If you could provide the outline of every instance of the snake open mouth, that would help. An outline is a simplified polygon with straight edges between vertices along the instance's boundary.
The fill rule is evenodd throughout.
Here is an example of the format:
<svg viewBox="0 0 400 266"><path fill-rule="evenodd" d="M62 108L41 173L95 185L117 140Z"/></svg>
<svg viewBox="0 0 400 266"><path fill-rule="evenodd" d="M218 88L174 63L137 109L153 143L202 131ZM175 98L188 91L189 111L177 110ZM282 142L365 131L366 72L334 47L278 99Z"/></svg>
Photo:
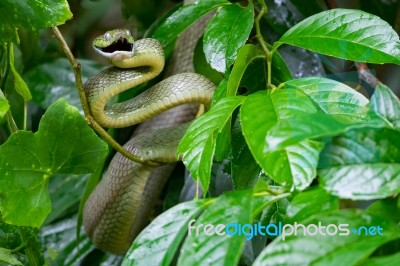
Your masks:
<svg viewBox="0 0 400 266"><path fill-rule="evenodd" d="M122 51L131 52L133 48L133 44L129 42L126 38L122 37L121 37L115 41L111 44L105 47L95 47L105 53L112 53L118 51Z"/></svg>

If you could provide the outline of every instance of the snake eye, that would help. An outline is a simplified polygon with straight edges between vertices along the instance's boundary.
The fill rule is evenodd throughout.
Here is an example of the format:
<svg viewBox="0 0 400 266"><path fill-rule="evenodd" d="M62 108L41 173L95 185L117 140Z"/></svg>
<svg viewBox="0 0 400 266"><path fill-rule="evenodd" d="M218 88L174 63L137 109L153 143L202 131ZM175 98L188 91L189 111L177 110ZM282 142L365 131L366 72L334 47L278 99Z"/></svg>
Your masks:
<svg viewBox="0 0 400 266"><path fill-rule="evenodd" d="M104 34L104 39L108 42L109 42L111 38L111 34L107 32L107 33Z"/></svg>

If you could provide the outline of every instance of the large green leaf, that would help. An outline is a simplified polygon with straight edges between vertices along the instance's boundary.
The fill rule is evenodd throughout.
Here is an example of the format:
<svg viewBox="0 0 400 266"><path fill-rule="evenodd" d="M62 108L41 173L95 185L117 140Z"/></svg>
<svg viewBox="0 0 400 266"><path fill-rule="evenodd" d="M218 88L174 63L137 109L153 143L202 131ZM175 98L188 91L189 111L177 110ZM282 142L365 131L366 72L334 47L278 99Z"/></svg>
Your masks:
<svg viewBox="0 0 400 266"><path fill-rule="evenodd" d="M215 149L217 135L225 126L228 121L229 121L233 111L240 105L241 105L245 97L241 96L235 96L222 99L207 112L193 122L188 129L181 141L178 148L177 153L183 155L182 160L195 179L199 179L201 183L204 193L206 193L209 187L211 172L211 165Z"/></svg>
<svg viewBox="0 0 400 266"><path fill-rule="evenodd" d="M331 195L323 189L319 188L313 188L313 189L305 191L294 196L289 204L286 209L286 217L285 222L287 223L300 222L304 220L309 218L311 215L327 211L339 210L339 201L337 197Z"/></svg>
<svg viewBox="0 0 400 266"><path fill-rule="evenodd" d="M66 20L72 18L72 14L69 8L67 0L43 0L39 1L35 0L2 0L0 3L0 43L11 42L18 42L17 28L21 28L32 31L53 26L64 24Z"/></svg>
<svg viewBox="0 0 400 266"><path fill-rule="evenodd" d="M299 226L297 230L297 234L282 236L276 239L265 248L255 261L254 266L281 265L319 265L323 266L332 265L363 265L363 261L375 251L379 247L395 239L400 239L400 233L399 226L392 222L378 216L368 215L359 211L349 210L335 211L312 216L307 220L302 223L306 226L313 224L306 235L303 229ZM366 235L365 231L362 227L368 228L375 227L375 235ZM326 228L320 230L326 235L315 234L318 227L319 223ZM329 231L331 235L327 235L327 226L330 225ZM288 234L290 229L286 229ZM380 236L378 232L383 233Z"/></svg>
<svg viewBox="0 0 400 266"><path fill-rule="evenodd" d="M214 69L225 74L226 71L234 62L239 50L245 43L248 38L252 28L254 19L253 4L249 4L243 8L238 5L233 5L223 6L211 20L208 24L205 30L203 42L204 42L204 52L209 63Z"/></svg>
<svg viewBox="0 0 400 266"><path fill-rule="evenodd" d="M240 48L231 72L229 78L227 93L228 96L236 95L239 87L245 87L249 93L265 89L267 81L266 57L263 51L258 47L252 44L246 44ZM293 78L285 62L279 53L274 53L272 60L272 80L273 84L279 84Z"/></svg>
<svg viewBox="0 0 400 266"><path fill-rule="evenodd" d="M294 146L289 147L285 150L275 152L271 151L267 154L264 150L265 138L269 130L281 121L291 119L292 116L306 113L314 113L317 111L309 97L299 90L279 90L274 93L270 94L264 91L252 94L247 97L241 109L241 118L243 133L254 157L258 163L271 178L277 182L286 186L291 187L294 183L299 189L303 189L309 185L316 174L315 169L318 163L318 156L319 152L322 147L320 143L307 141L302 143L298 143Z"/></svg>
<svg viewBox="0 0 400 266"><path fill-rule="evenodd" d="M159 216L148 226L140 233L125 256L122 266L136 265L169 265L171 262L180 244L188 231L188 225L191 220L197 217L202 210L209 204L210 200L200 200L182 203L168 210Z"/></svg>
<svg viewBox="0 0 400 266"><path fill-rule="evenodd" d="M287 44L304 48L316 52L349 60L374 63L391 63L400 64L400 44L398 35L388 23L376 16L362 11L351 9L331 9L333 10L324 11L308 18L307 18L289 30L274 44L274 50L283 44Z"/></svg>
<svg viewBox="0 0 400 266"><path fill-rule="evenodd" d="M9 139L0 148L0 210L5 221L9 223L24 226L39 227L50 212L51 207L47 188L49 180L53 174L58 173L80 174L92 172L96 169L98 163L102 162L103 158L107 153L107 146L88 126L76 108L68 104L66 100L61 99L48 108L43 116L37 132L19 131L11 135Z"/></svg>
<svg viewBox="0 0 400 266"><path fill-rule="evenodd" d="M226 0L214 0L212 1L199 1L195 3L186 5L183 6L166 19L164 23L162 23L160 27L159 26L152 36L157 39L165 46L166 46L175 40L177 36L185 30L189 26L208 12L218 7L219 6L232 4Z"/></svg>
<svg viewBox="0 0 400 266"><path fill-rule="evenodd" d="M262 170L255 160L249 149L244 137L242 133L242 127L241 129L240 119L236 119L233 125L232 131L231 154L231 174L234 190L250 189L254 187L259 179L263 177Z"/></svg>
<svg viewBox="0 0 400 266"><path fill-rule="evenodd" d="M392 92L390 88L385 85L379 82L375 89L374 93L371 98L371 109L382 116L388 121L396 128L400 129L400 102L398 97Z"/></svg>
<svg viewBox="0 0 400 266"><path fill-rule="evenodd" d="M349 120L343 117L339 120L333 116L319 112L312 114L299 114L289 119L285 119L281 121L276 125L266 134L266 139L264 148L264 152L273 152L304 141L325 137L334 136L355 128L372 127L382 127L383 123L380 119L376 119L374 115L364 117L362 120L355 121L351 116Z"/></svg>
<svg viewBox="0 0 400 266"><path fill-rule="evenodd" d="M189 228L190 233L183 244L178 261L178 265L236 265L240 257L241 251L243 249L246 236L244 234L231 236L226 233L227 227L223 230L221 235L215 234L209 234L204 231L205 225L210 224L214 226L233 224L247 224L251 222L253 208L252 203L253 199L251 191L240 191L226 194L221 196L203 212L201 216L192 224L193 228Z"/></svg>
<svg viewBox="0 0 400 266"><path fill-rule="evenodd" d="M265 56L260 49L255 46L251 44L246 44L238 50L237 60L236 60L231 73L229 77L227 88L227 96L232 96L236 95L242 78L246 70L251 62L258 58L265 58Z"/></svg>
<svg viewBox="0 0 400 266"><path fill-rule="evenodd" d="M397 202L396 198L386 198L384 199L375 201L370 205L368 206L367 210L368 214L376 215L389 220L393 220L395 222L400 222L400 206L397 206Z"/></svg>
<svg viewBox="0 0 400 266"><path fill-rule="evenodd" d="M272 179L282 185L289 187L289 188L293 186L297 189L300 190L306 189L312 182L316 176L319 157L319 154L324 145L320 142L310 140L306 140L286 147L284 149L265 154L263 164L266 168L265 170Z"/></svg>
<svg viewBox="0 0 400 266"><path fill-rule="evenodd" d="M313 101L323 112L332 116L339 120L343 118L346 120L353 119L356 121L362 119L368 115L369 110L366 105L369 103L368 99L358 92L344 84L330 79L319 77L308 77L304 78L291 80L284 83L285 88L291 89L295 88L301 90L310 97Z"/></svg>
<svg viewBox="0 0 400 266"><path fill-rule="evenodd" d="M329 192L342 198L348 198L358 200L363 200L381 198L387 197L393 194L400 192L400 148L397 143L400 136L400 132L386 128L376 129L370 128L364 129L352 130L339 137L333 139L331 144L327 145L321 157L321 170L319 171L320 183Z"/></svg>
<svg viewBox="0 0 400 266"><path fill-rule="evenodd" d="M381 265L388 266L397 266L399 261L400 261L400 252L398 252L396 253L391 255L375 257L371 257L371 258L365 261L364 260L363 266L383 266Z"/></svg>

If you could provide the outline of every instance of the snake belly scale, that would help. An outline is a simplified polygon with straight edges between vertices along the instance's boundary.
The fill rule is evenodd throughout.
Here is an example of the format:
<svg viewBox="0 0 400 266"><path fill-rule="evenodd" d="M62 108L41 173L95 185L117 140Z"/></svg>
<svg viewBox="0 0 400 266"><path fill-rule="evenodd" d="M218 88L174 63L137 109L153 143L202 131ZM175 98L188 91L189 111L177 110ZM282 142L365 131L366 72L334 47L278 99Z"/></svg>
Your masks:
<svg viewBox="0 0 400 266"><path fill-rule="evenodd" d="M94 46L95 50L108 58L114 66L108 67L88 80L84 86L92 114L98 123L104 127L113 128L125 127L140 123L179 105L190 103L199 103L207 109L210 105L215 86L207 78L195 73L181 73L168 78L155 85L132 99L121 103L109 103L112 98L122 92L150 80L160 74L164 66L164 55L162 45L155 39L145 39L134 41L129 31L121 29L108 32L94 40ZM87 233L97 247L103 250L118 254L126 252L135 237L147 223L148 215L160 189L157 178L149 178L151 172L154 168L131 161L118 153L113 158L101 181L92 193L86 203L84 209L84 226ZM130 139L124 146L130 152L138 156L145 161L157 162L161 164L178 161L176 150L179 142L189 124L185 123L174 127L158 129L142 133Z"/></svg>

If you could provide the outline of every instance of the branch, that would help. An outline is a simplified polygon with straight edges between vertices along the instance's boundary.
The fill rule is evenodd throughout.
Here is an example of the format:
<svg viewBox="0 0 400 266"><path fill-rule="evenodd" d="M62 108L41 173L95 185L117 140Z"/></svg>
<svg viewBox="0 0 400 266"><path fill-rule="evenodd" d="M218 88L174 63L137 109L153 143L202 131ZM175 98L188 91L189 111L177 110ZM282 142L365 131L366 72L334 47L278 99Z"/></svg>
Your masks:
<svg viewBox="0 0 400 266"><path fill-rule="evenodd" d="M336 0L325 0L325 3L328 9L333 9L338 8L338 3L337 5Z"/></svg>
<svg viewBox="0 0 400 266"><path fill-rule="evenodd" d="M276 87L272 84L271 79L271 70L272 54L269 50L263 37L261 33L260 26L260 21L264 14L266 14L268 10L266 4L264 0L258 0L259 4L261 5L261 9L259 13L256 17L254 22L256 31L256 38L266 56L267 66L267 72L268 70L267 77L267 88L274 89Z"/></svg>
<svg viewBox="0 0 400 266"><path fill-rule="evenodd" d="M356 67L358 71L359 79L365 82L370 86L373 88L374 88L378 85L379 81L372 73L368 67L366 63L355 62Z"/></svg>

